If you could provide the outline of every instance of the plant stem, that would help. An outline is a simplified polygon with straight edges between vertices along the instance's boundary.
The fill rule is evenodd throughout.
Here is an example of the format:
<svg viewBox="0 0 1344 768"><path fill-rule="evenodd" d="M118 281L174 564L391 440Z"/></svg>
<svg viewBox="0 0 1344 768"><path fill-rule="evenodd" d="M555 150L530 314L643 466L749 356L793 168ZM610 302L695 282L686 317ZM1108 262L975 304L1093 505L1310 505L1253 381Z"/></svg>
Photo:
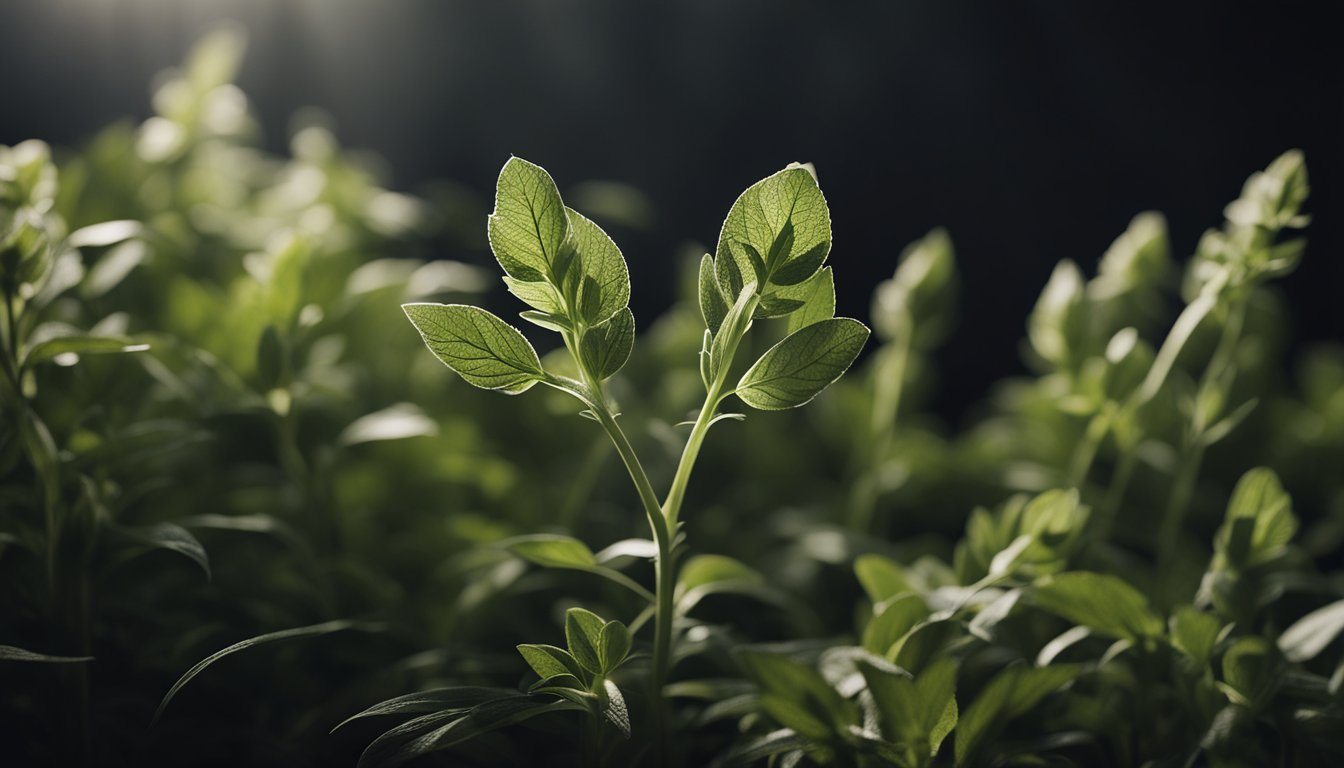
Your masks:
<svg viewBox="0 0 1344 768"><path fill-rule="evenodd" d="M60 508L60 468L56 455L42 456L50 439L44 426L23 392L14 286L7 283L3 289L4 321L3 348L0 352L7 383L7 396L12 402L15 432L20 435L41 490L46 532L46 572L50 602L52 640L59 652L79 656L91 656L91 629L90 582L84 559L69 559L64 573L60 567L64 516ZM64 765L90 765L92 757L89 673L87 664L64 665L59 674L63 681L56 708L64 725L63 734L55 749Z"/></svg>
<svg viewBox="0 0 1344 768"><path fill-rule="evenodd" d="M1115 520L1137 460L1137 451L1126 447L1122 447L1119 460L1113 475L1105 497L1099 510L1096 525L1096 539L1101 542L1109 539Z"/></svg>
<svg viewBox="0 0 1344 768"><path fill-rule="evenodd" d="M751 298L734 326L719 329L727 334L721 366L709 388L680 459L665 501L661 504L633 447L615 419L600 382L589 370L578 351L583 330L563 334L565 344L578 369L587 398L583 398L611 440L627 469L643 505L658 551L655 566L655 631L650 690L655 726L654 754L666 763L668 753L666 703L662 693L671 667L673 625L675 618L674 592L676 583L675 542L678 518L693 467L724 394L723 388L738 346L751 324L751 318L760 300L758 295Z"/></svg>
<svg viewBox="0 0 1344 768"><path fill-rule="evenodd" d="M862 466L855 481L855 490L851 497L850 520L851 527L860 532L870 532L879 495L878 485L881 466L893 442L913 338L911 323L907 315L899 338L882 350L875 362L873 380L873 399L866 445L860 446Z"/></svg>
<svg viewBox="0 0 1344 768"><path fill-rule="evenodd" d="M1182 464L1175 482L1172 487L1162 521L1157 546L1157 560L1159 571L1169 576L1174 563L1174 557L1186 513L1191 500L1206 446L1203 440L1203 432L1211 425L1196 423L1191 426L1190 447L1182 458ZM1217 347L1201 378L1195 401L1199 404L1213 388L1219 386L1225 372L1233 367L1236 348L1242 334L1247 302L1244 296L1232 301Z"/></svg>
<svg viewBox="0 0 1344 768"><path fill-rule="evenodd" d="M1080 490L1087 477L1094 462L1101 443L1110 430L1112 423L1112 413L1108 410L1102 410L1094 415L1089 422L1080 448L1075 452L1069 478L1069 485Z"/></svg>

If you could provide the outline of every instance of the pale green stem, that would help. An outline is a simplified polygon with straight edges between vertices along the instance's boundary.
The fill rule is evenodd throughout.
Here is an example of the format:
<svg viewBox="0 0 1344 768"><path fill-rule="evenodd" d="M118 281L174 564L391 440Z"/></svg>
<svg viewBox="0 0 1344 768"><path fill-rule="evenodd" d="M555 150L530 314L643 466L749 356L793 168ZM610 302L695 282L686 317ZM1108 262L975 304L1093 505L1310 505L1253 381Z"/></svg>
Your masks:
<svg viewBox="0 0 1344 768"><path fill-rule="evenodd" d="M1075 453L1072 467L1070 472L1069 485L1080 490L1089 473L1101 443L1109 432L1112 422L1112 414L1108 411L1104 410L1094 415L1087 426L1082 444Z"/></svg>
<svg viewBox="0 0 1344 768"><path fill-rule="evenodd" d="M912 322L907 315L902 327L906 330L877 358L874 372L873 397L866 445L860 447L860 455L866 458L859 472L851 498L850 523L855 530L868 533L872 525L879 494L879 478L882 464L894 439L913 338Z"/></svg>
<svg viewBox="0 0 1344 768"><path fill-rule="evenodd" d="M1201 431L1210 425L1196 425L1191 431L1191 446L1183 458L1181 469L1171 491L1162 521L1158 541L1158 567L1163 572L1170 572L1187 508L1191 500L1206 446ZM1217 386L1225 371L1234 365L1236 348L1240 340L1245 319L1246 297L1239 297L1232 302L1217 348L1202 376L1196 396L1196 403L1202 401L1206 392Z"/></svg>

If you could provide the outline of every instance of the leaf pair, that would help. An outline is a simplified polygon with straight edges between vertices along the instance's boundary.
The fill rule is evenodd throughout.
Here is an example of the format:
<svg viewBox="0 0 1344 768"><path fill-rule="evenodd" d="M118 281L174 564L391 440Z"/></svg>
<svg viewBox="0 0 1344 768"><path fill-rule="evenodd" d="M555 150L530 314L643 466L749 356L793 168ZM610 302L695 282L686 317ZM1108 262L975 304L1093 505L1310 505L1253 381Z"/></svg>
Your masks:
<svg viewBox="0 0 1344 768"><path fill-rule="evenodd" d="M765 411L803 406L848 369L867 339L868 329L855 320L833 317L835 309L834 277L830 268L821 266L830 250L831 234L828 206L809 170L795 165L753 184L733 204L721 230L715 257L706 254L701 261L698 283L699 304L707 330L702 356L702 375L707 390L716 390L739 340L753 319L788 316L788 336L764 355L740 379L734 391L746 404Z"/></svg>
<svg viewBox="0 0 1344 768"><path fill-rule="evenodd" d="M859 660L857 665L863 676L876 708L878 724L883 739L897 746L905 764L915 766L926 766L957 723L958 709L955 698L956 664L952 659L944 657L931 665L914 679L902 669L872 660Z"/></svg>
<svg viewBox="0 0 1344 768"><path fill-rule="evenodd" d="M611 377L626 363L633 345L635 322L629 308L630 282L626 263L619 249L599 226L565 206L554 182L544 169L515 157L506 162L497 183L496 206L488 221L491 250L506 273L505 282L510 292L532 308L520 316L537 325L566 335L574 340L581 367L599 381ZM471 306L413 303L402 307L435 355L470 384L511 394L519 394L547 377L534 348L519 331L486 310Z"/></svg>
<svg viewBox="0 0 1344 768"><path fill-rule="evenodd" d="M608 676L619 668L627 657L631 647L631 636L625 625L618 621L606 621L590 611L575 607L566 612L565 632L568 650L541 644L520 644L517 649L540 679L530 689L529 693L550 693L587 708L593 715L606 718L628 738L630 734L629 716L622 692Z"/></svg>

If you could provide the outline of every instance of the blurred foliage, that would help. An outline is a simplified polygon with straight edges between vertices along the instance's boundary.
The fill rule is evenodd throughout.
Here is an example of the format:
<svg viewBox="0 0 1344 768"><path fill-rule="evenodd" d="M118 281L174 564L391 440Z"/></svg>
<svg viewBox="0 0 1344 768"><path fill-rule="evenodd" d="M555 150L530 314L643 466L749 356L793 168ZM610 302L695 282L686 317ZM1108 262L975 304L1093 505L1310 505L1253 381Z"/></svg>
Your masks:
<svg viewBox="0 0 1344 768"><path fill-rule="evenodd" d="M537 534L589 541L593 562L648 590L654 582L644 518L603 435L558 391L503 398L455 379L425 350L398 306L405 301L489 302L503 293L481 266L429 257L482 252L484 199L447 183L418 198L384 189L375 160L343 149L319 116L300 119L285 157L262 152L247 98L232 83L244 44L228 32L208 39L155 90L153 118L109 128L67 157L33 140L0 151L0 726L7 764L352 765L397 712L425 715L492 704L507 714L542 662L513 650L520 642L576 649L564 630L572 608L587 608L632 630L630 669L638 671L651 641L635 622L644 601L627 586L537 555ZM1341 548L1344 532L1344 347L1322 346L1287 364L1284 300L1271 283L1302 258L1306 169L1292 151L1253 177L1182 269L1159 213L1140 214L1088 274L1072 261L1057 267L1025 327L1032 377L1002 382L973 425L956 433L926 413L939 343L955 328L957 272L951 238L938 230L906 249L872 299L875 347L807 410L762 414L716 429L685 498L688 541L671 675L671 764L996 765L1323 765L1341 760ZM696 262L686 262L683 300L663 317L640 320L638 345L609 389L655 486L667 487L685 439L677 426L703 398ZM585 738L564 708L424 759L450 765L577 764ZM577 208L615 227L636 227L653 215L644 200L595 182L569 196ZM327 733L375 702L451 684L509 694L372 713ZM640 734L649 696L627 697L633 734L609 764L653 761ZM231 651L193 676L149 727L173 681L222 648ZM754 359L777 339L745 340Z"/></svg>

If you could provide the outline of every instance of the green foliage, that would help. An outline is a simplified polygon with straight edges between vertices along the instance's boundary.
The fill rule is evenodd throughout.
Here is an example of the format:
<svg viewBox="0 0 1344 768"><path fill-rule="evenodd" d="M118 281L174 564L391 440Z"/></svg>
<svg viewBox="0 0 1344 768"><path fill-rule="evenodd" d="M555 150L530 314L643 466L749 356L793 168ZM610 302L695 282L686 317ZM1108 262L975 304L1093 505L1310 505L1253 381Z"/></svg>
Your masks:
<svg viewBox="0 0 1344 768"><path fill-rule="evenodd" d="M777 410L797 407L806 404L848 369L866 342L869 332L860 322L846 318L832 318L815 322L791 334L768 351L740 378L734 393L747 404L762 410Z"/></svg>
<svg viewBox="0 0 1344 768"><path fill-rule="evenodd" d="M407 304L402 307L428 346L440 360L470 383L484 389L501 390L509 394L520 394L542 379L543 373L538 355L521 333L490 313L475 307L459 305Z"/></svg>
<svg viewBox="0 0 1344 768"><path fill-rule="evenodd" d="M0 149L0 693L10 763L158 762L205 754L245 764L684 765L1155 765L1336 764L1344 750L1338 544L1343 541L1344 351L1327 345L1286 366L1282 303L1270 283L1301 261L1308 183L1301 153L1289 152L1255 175L1199 244L1174 242L1160 214L1140 213L1099 258L1059 264L1026 323L1028 376L1001 383L965 430L952 430L926 411L963 279L949 234L935 229L903 250L871 297L876 346L865 356L868 328L837 313L830 213L811 168L793 165L749 187L730 208L712 252L684 266L684 296L664 317L634 319L627 263L612 238L640 217L609 217L591 182L561 188L540 166L509 159L490 203L456 187L423 200L383 188L372 165L341 149L321 118L301 118L285 155L262 152L245 97L231 84L244 44L230 31L209 39L159 85L149 120L111 127L79 151L55 152L36 140ZM505 277L496 297L481 267L423 258L432 251L488 261L488 246ZM487 311L500 298L521 300L522 330ZM1194 246L1181 281L1173 254ZM713 425L742 419L713 442Z"/></svg>

